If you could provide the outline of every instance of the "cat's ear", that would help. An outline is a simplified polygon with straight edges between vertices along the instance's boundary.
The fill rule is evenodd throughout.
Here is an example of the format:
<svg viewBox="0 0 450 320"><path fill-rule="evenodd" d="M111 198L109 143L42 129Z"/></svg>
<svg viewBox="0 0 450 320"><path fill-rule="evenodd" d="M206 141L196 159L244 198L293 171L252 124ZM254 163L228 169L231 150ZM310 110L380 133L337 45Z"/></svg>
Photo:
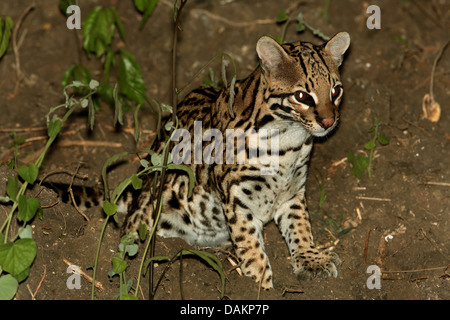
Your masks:
<svg viewBox="0 0 450 320"><path fill-rule="evenodd" d="M288 57L284 49L272 38L267 36L262 36L258 41L256 46L256 50L261 63L262 68L266 71L270 72L275 71L278 66Z"/></svg>
<svg viewBox="0 0 450 320"><path fill-rule="evenodd" d="M340 32L334 36L327 42L324 45L325 51L327 51L331 56L335 62L338 67L340 66L343 60L343 57L350 44L350 37L348 33L346 32Z"/></svg>

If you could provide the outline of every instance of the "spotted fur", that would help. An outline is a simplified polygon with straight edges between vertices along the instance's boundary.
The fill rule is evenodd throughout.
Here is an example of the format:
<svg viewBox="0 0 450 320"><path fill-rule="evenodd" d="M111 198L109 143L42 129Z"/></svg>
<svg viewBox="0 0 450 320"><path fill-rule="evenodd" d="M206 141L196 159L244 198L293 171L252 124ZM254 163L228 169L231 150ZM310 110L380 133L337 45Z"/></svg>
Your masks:
<svg viewBox="0 0 450 320"><path fill-rule="evenodd" d="M188 198L188 175L183 171L169 171L164 189L162 213L158 224L158 234L164 237L180 237L192 245L205 246L224 246L232 243L245 275L252 277L266 289L273 287L271 266L264 249L263 226L273 219L277 224L289 248L294 273L301 279L310 279L318 275L336 277L339 258L334 252L320 251L314 247L305 196L307 169L314 136L322 137L329 134L335 127L339 118L339 106L343 92L338 70L350 42L348 33L339 33L321 46L305 42L290 43L281 46L269 37L262 37L257 44L256 49L261 65L246 79L239 81L234 85L235 97L233 106L234 118L230 116L229 107L230 86L218 92L210 88L197 89L188 94L178 107L179 126L194 134L194 121L202 121L203 133L210 128L215 128L224 134L227 129L241 129L245 132L252 130L257 133L264 129L278 129L279 168L275 174L261 174L261 169L267 168L267 164L254 163L210 164L204 162L189 164L195 176L196 182L192 198ZM153 178L149 176L145 182L142 191L129 208L130 215L126 225L126 232L137 230L140 224L153 225L153 213L156 200L152 193ZM252 147L248 135L245 141L245 148L234 147L235 156L244 151L247 155ZM155 145L160 149L165 143L158 140ZM208 146L212 143L203 145L203 152Z"/></svg>

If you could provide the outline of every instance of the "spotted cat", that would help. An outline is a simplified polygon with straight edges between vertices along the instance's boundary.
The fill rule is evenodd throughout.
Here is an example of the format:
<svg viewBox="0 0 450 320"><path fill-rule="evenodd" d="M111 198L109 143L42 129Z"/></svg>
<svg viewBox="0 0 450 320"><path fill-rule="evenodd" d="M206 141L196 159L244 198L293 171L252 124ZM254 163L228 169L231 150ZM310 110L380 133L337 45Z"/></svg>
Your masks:
<svg viewBox="0 0 450 320"><path fill-rule="evenodd" d="M245 146L232 148L236 156L232 162L190 161L189 165L194 173L196 182L192 197L188 198L188 175L183 171L169 171L163 194L163 205L157 233L164 237L178 237L195 246L221 246L232 244L245 275L252 277L266 289L273 288L272 270L264 248L263 226L274 219L288 246L294 273L301 279L310 279L318 275L336 277L339 258L334 252L315 249L306 203L305 192L307 168L314 137L324 137L334 130L339 120L339 106L344 92L338 69L350 44L349 33L341 32L322 45L316 45L306 42L299 42L280 45L270 37L264 36L257 42L256 49L260 64L249 77L234 84L235 95L231 113L229 109L230 86L218 91L211 88L203 88L192 91L178 106L179 126L192 135L197 134L196 124L201 123L201 133L213 128L224 134L230 129L257 134L269 129L277 133L265 139L272 142L276 138L277 145L266 149L267 154L277 149L277 170L271 174L263 173L270 165L257 162L238 163L238 156L242 152L248 156L252 150L251 136L245 136ZM142 223L152 227L155 198L150 191L153 181L150 175L145 181L141 192L127 210L131 213L126 224L126 232L136 231ZM229 146L227 141L215 149L215 158ZM203 155L217 139L202 146ZM193 140L181 140L185 147L188 142L195 149ZM157 141L155 146L160 149L164 146L165 141Z"/></svg>

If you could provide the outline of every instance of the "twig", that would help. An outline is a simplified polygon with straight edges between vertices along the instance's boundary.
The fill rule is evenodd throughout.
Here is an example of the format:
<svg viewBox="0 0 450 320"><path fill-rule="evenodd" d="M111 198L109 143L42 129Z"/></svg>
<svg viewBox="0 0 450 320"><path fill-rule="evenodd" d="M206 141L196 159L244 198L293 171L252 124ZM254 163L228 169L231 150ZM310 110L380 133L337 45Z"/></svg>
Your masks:
<svg viewBox="0 0 450 320"><path fill-rule="evenodd" d="M258 289L257 300L260 300L260 295L262 286L262 282L264 278L264 275L266 271L267 267L267 256L265 260L264 263L265 261L265 266L261 276L261 278L259 282Z"/></svg>
<svg viewBox="0 0 450 320"><path fill-rule="evenodd" d="M450 187L450 183L444 182L435 182L427 181L429 182L425 182L422 184L428 185L443 186Z"/></svg>
<svg viewBox="0 0 450 320"><path fill-rule="evenodd" d="M356 196L356 199L364 200L379 201L383 201L388 202L392 200L388 198L367 197L363 196L362 196Z"/></svg>
<svg viewBox="0 0 450 320"><path fill-rule="evenodd" d="M257 19L257 20L241 22L231 21L221 16L212 13L206 10L202 9L193 9L190 14L197 18L200 15L205 15L214 20L216 20L227 24L234 27L248 27L253 26L257 24L275 24L277 20L273 19Z"/></svg>
<svg viewBox="0 0 450 320"><path fill-rule="evenodd" d="M56 169L58 170L54 170L47 173L41 178L39 185L43 185L41 184L51 175L55 174L64 173L80 179L86 179L88 178L88 174L83 175L76 173L78 172L73 172L69 170L61 169Z"/></svg>
<svg viewBox="0 0 450 320"><path fill-rule="evenodd" d="M81 140L77 141L71 140L65 140L57 142L58 147L70 147L74 146L91 147L105 147L118 148L122 148L123 144L122 143L118 143L106 141L87 141Z"/></svg>
<svg viewBox="0 0 450 320"><path fill-rule="evenodd" d="M380 279L383 280L398 280L411 281L427 279L429 278L425 276L426 277L410 278L387 278L385 277Z"/></svg>
<svg viewBox="0 0 450 320"><path fill-rule="evenodd" d="M283 298L285 294L288 293L304 293L304 291L300 289L292 288L285 287L282 292L282 294Z"/></svg>
<svg viewBox="0 0 450 320"><path fill-rule="evenodd" d="M411 273L429 271L440 270L444 270L450 268L450 264L446 266L437 267L433 267L420 269L408 270L382 270L382 273Z"/></svg>
<svg viewBox="0 0 450 320"><path fill-rule="evenodd" d="M32 300L35 300L35 298L42 284L44 279L46 276L46 265L44 265L44 273L33 295L32 296Z"/></svg>
<svg viewBox="0 0 450 320"><path fill-rule="evenodd" d="M80 275L84 277L87 280L92 283L93 279L88 275L80 269L79 268ZM102 291L104 290L103 284L99 281L96 280L94 286L95 284L95 287ZM72 266L73 264L64 258L63 257L63 261L69 266ZM73 272L75 272L74 270Z"/></svg>
<svg viewBox="0 0 450 320"><path fill-rule="evenodd" d="M75 208L78 212L80 214L89 222L90 222L90 220L79 208L75 200L72 188L72 185L75 178L75 176L78 172L80 165L80 163L79 163L76 170L75 174L72 177L72 179L68 189L69 194L70 192L71 198Z"/></svg>
<svg viewBox="0 0 450 320"><path fill-rule="evenodd" d="M17 41L18 32L25 18L28 14L30 12L34 9L35 5L35 2L33 1L34 2L27 7L19 18L16 25L15 26L13 31L12 40L13 51L15 56L15 64L16 70L17 80L14 93L11 95L15 96L18 92L19 86L22 81L24 77L24 76L21 70L20 66L19 47Z"/></svg>
<svg viewBox="0 0 450 320"><path fill-rule="evenodd" d="M431 73L430 86L430 94L432 99L434 100L434 84L435 70L437 66L437 64L441 57L443 52L447 46L450 42L450 38L441 48L438 53L434 61Z"/></svg>
<svg viewBox="0 0 450 320"><path fill-rule="evenodd" d="M368 252L369 237L370 235L371 229L369 229L367 233L366 238L365 244L364 251L363 263L366 264L366 260Z"/></svg>

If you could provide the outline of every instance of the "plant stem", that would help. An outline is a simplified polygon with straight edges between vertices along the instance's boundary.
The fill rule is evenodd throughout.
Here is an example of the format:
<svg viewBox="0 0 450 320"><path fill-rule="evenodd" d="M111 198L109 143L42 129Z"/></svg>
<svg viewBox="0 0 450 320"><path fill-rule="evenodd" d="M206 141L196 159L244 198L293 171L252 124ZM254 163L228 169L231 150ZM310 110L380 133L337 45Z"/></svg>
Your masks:
<svg viewBox="0 0 450 320"><path fill-rule="evenodd" d="M368 166L368 175L370 179L371 177L371 170L373 155L375 148L375 147L370 150ZM376 122L374 125L374 132L375 132L373 140L374 145L377 139L378 134L378 130L380 123Z"/></svg>
<svg viewBox="0 0 450 320"><path fill-rule="evenodd" d="M176 89L176 66L177 40L180 23L179 21L181 14L183 8L187 2L187 0L181 0L181 3L177 13L176 18L174 25L173 39L172 46L172 83L171 87L172 97L172 119L173 123L176 123L176 115L178 100L178 93ZM168 152L164 152L164 157L163 164L161 172L160 184L158 192L157 204L156 205L158 215L154 217L154 223L151 236L149 239L143 258L145 260L149 244L152 243L152 249L150 254L151 258L154 254L154 238L152 237L156 229L158 220L162 205L162 196L164 189L164 184L166 176L166 171L168 159ZM154 297L153 296L153 263L150 264L149 288L150 298ZM172 143L170 139L167 143L166 147ZM172 127L171 135L174 131ZM176 0L175 6L177 4L178 0ZM141 268L142 270L142 261L141 263ZM139 288L137 285L137 290ZM141 269L140 274L142 271Z"/></svg>
<svg viewBox="0 0 450 320"><path fill-rule="evenodd" d="M91 295L91 299L94 300L95 298L95 283L97 267L99 256L101 245L105 230L110 217L111 216L107 216L105 220L100 234L100 238L98 242L96 256L95 255L95 260L93 268L92 284Z"/></svg>

